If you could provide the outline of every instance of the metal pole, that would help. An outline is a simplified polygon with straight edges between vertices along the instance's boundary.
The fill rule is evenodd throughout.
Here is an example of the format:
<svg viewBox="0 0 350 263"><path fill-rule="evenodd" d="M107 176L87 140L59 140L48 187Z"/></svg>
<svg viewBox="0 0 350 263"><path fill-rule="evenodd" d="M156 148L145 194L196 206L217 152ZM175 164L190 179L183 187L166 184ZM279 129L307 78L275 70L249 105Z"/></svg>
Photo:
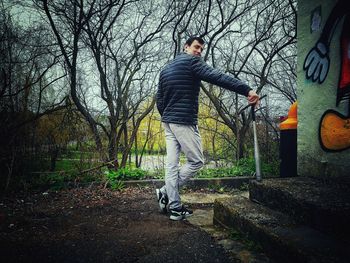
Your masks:
<svg viewBox="0 0 350 263"><path fill-rule="evenodd" d="M257 134L256 126L255 109L255 105L253 105L251 106L251 110L253 125L254 143L254 153L256 172L256 179L257 181L261 181L262 179L261 175L260 158L258 141Z"/></svg>

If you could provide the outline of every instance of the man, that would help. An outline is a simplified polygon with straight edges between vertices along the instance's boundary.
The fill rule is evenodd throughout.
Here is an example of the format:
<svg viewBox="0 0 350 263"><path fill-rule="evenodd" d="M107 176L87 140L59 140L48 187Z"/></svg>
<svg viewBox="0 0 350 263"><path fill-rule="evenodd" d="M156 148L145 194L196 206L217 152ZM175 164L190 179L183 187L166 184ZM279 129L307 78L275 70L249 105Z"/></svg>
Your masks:
<svg viewBox="0 0 350 263"><path fill-rule="evenodd" d="M200 58L204 45L203 39L199 37L191 37L186 42L184 48L184 52L180 54L173 60L166 65L160 74L159 85L157 95L157 106L165 131L167 154L165 178L165 185L161 188L156 190L157 198L161 212L166 213L168 205L171 220L180 220L192 215L193 212L182 205L179 193L179 188L185 184L204 164L201 139L198 129L198 99L201 80L205 81L224 88L238 93L247 97L250 104L257 104L259 101L259 97L250 87L239 80L232 77L209 66ZM179 170L179 160L181 150L185 154L187 161Z"/></svg>

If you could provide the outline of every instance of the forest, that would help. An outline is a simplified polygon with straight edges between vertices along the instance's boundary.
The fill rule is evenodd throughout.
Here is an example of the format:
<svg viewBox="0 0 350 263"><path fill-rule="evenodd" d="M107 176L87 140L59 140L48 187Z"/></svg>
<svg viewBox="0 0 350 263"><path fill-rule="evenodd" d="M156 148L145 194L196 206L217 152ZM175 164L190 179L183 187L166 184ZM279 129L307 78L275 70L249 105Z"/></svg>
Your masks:
<svg viewBox="0 0 350 263"><path fill-rule="evenodd" d="M202 57L210 65L244 81L261 95L266 95L256 113L258 133L263 172L269 175L277 175L279 167L279 124L282 117L287 115L290 105L296 101L296 75L297 53L296 45L297 5L296 0L124 0L0 0L0 174L1 192L17 189L27 189L46 186L61 187L68 182L78 184L100 182L117 189L123 187L122 180L129 179L162 178L164 174L165 141L159 114L155 106L155 96L158 85L159 73L164 65L182 51L185 40L190 36L202 36L206 42ZM253 139L250 110L244 97L202 81L200 99L199 128L202 138L206 165L199 175L205 177L251 175L254 169Z"/></svg>

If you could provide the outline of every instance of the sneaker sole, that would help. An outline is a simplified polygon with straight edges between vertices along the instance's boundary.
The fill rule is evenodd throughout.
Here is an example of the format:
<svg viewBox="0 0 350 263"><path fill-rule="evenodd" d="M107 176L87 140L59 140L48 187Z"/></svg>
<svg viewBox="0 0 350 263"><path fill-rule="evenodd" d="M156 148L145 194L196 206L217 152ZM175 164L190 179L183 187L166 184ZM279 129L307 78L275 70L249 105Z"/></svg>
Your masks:
<svg viewBox="0 0 350 263"><path fill-rule="evenodd" d="M159 206L159 211L164 214L168 213L167 212L166 205L165 205L162 203L161 202L159 198L160 192L160 190L158 189L156 189L156 194Z"/></svg>
<svg viewBox="0 0 350 263"><path fill-rule="evenodd" d="M181 215L177 216L173 215L170 216L170 220L177 221L179 221L187 218L192 216L194 214L189 214L187 215Z"/></svg>

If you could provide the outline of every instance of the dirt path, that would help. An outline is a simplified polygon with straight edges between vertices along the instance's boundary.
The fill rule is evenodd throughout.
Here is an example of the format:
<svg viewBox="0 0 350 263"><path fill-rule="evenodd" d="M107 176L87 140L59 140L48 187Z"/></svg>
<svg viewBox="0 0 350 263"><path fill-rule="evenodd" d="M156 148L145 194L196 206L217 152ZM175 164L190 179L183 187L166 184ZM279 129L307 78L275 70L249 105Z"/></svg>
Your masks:
<svg viewBox="0 0 350 263"><path fill-rule="evenodd" d="M6 262L209 262L236 262L208 233L186 221L176 222L171 221L168 217L159 213L153 187L139 189L130 187L122 192L115 192L105 189L73 189L56 192L40 193L1 200L0 205L0 254L2 259L6 258Z"/></svg>

